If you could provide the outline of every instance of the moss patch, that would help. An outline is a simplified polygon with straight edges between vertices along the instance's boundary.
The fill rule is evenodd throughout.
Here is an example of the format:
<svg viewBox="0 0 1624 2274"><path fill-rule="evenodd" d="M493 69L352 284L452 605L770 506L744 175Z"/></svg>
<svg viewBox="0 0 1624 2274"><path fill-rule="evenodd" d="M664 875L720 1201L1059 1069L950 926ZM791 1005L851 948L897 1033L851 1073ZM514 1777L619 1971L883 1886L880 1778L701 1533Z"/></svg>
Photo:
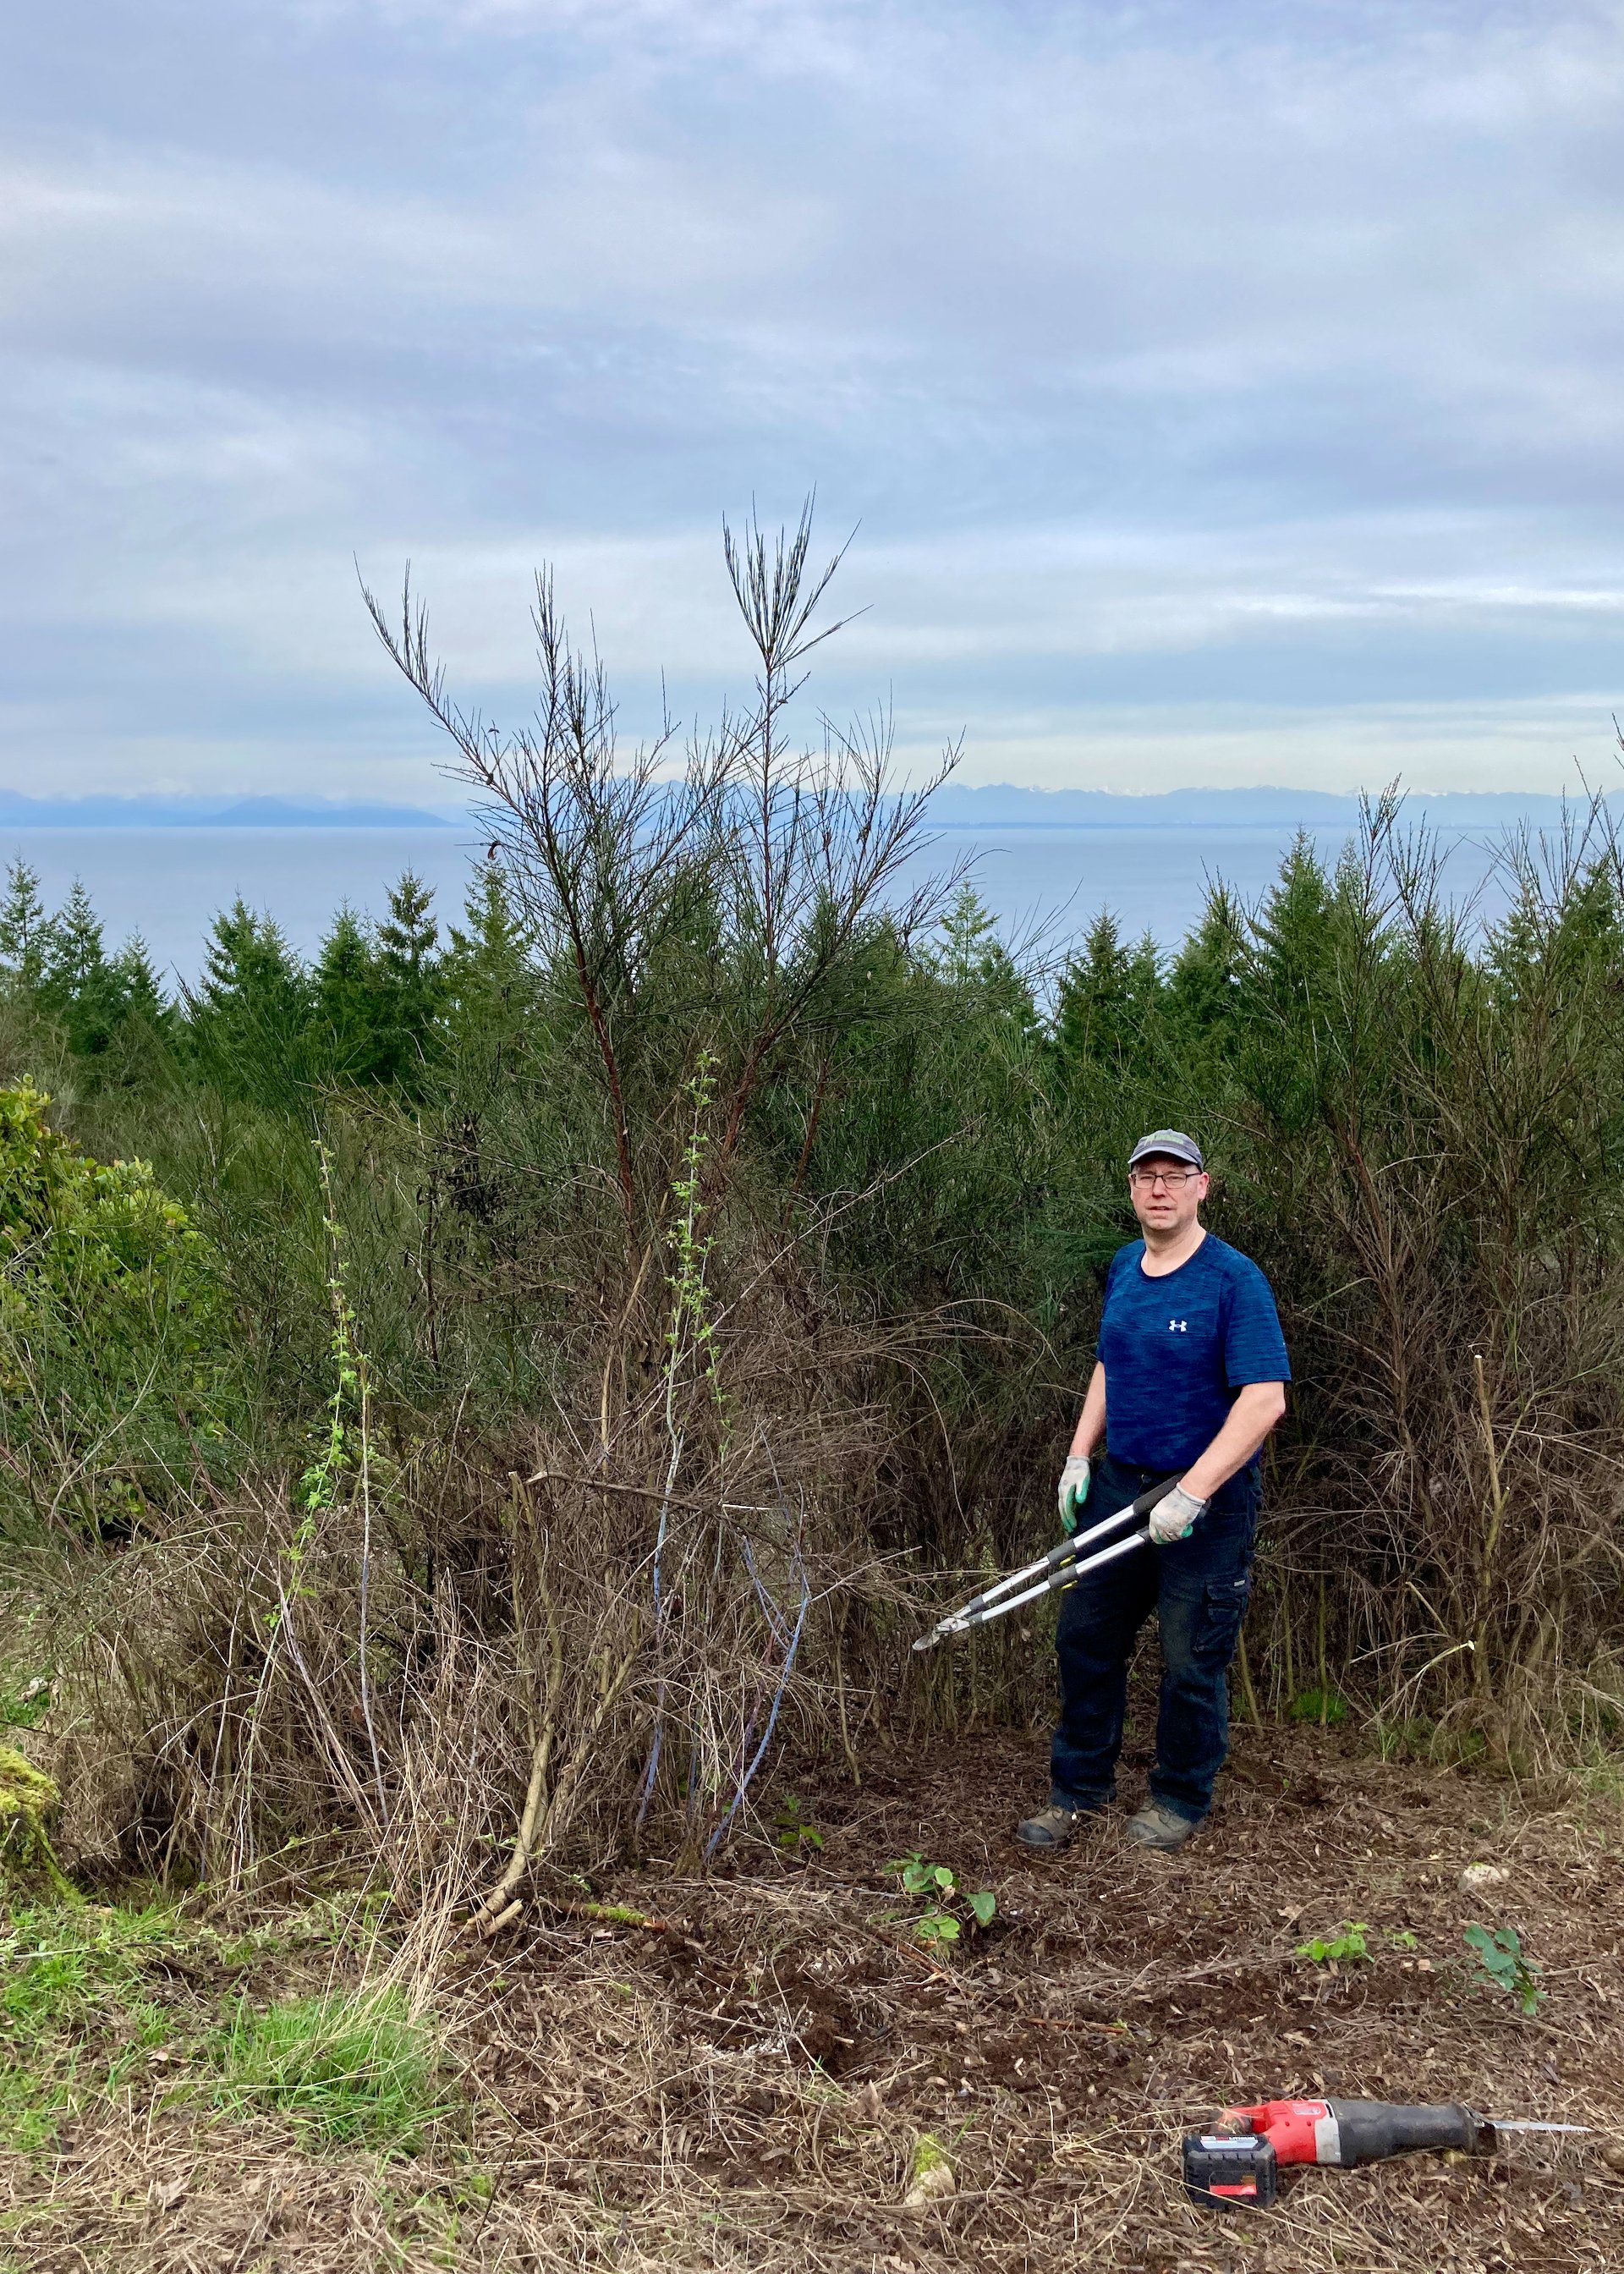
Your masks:
<svg viewBox="0 0 1624 2274"><path fill-rule="evenodd" d="M47 1829L61 1802L56 1782L12 1747L0 1743L0 1880L34 1891L48 1891L71 1901L76 1894L57 1864Z"/></svg>

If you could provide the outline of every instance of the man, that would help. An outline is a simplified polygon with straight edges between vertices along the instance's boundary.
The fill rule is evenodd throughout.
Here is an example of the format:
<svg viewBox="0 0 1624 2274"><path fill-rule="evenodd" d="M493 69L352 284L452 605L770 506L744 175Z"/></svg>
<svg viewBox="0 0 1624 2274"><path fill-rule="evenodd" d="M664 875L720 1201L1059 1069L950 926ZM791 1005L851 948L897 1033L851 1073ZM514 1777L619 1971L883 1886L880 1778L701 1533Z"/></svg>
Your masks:
<svg viewBox="0 0 1624 2274"><path fill-rule="evenodd" d="M1182 1131L1160 1129L1137 1144L1129 1161L1129 1193L1144 1237L1118 1250L1109 1268L1094 1367L1060 1485L1061 1518L1067 1532L1114 1513L1156 1482L1176 1480L1148 1520L1153 1542L1103 1567L1063 1594L1056 1637L1063 1710L1052 1744L1050 1804L1018 1826L1016 1838L1033 1849L1064 1847L1080 1817L1102 1811L1112 1800L1124 1728L1128 1659L1147 1614L1157 1609L1164 1669L1149 1801L1126 1826L1128 1839L1158 1851L1180 1849L1206 1816L1228 1746L1227 1672L1245 1611L1259 1496L1259 1449L1284 1412L1289 1367L1271 1290L1256 1264L1205 1230L1199 1215L1210 1185L1200 1148Z"/></svg>

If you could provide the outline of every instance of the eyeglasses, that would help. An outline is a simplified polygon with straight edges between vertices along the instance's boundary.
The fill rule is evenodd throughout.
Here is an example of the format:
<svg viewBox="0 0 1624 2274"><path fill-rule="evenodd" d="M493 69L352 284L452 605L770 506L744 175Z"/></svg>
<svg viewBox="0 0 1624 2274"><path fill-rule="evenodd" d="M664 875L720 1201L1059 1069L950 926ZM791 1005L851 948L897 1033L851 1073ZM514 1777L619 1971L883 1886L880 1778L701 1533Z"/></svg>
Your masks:
<svg viewBox="0 0 1624 2274"><path fill-rule="evenodd" d="M1181 1190L1192 1178L1205 1175L1205 1171L1191 1170L1154 1171L1136 1168L1130 1171L1130 1182L1139 1186L1152 1189L1159 1182L1170 1193Z"/></svg>

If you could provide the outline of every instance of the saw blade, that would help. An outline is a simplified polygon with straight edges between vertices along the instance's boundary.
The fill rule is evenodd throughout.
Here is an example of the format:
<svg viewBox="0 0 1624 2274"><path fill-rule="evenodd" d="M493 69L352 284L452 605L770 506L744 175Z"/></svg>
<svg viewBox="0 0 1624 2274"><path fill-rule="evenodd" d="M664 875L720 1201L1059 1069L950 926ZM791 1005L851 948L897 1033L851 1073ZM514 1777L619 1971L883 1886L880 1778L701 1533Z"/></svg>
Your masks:
<svg viewBox="0 0 1624 2274"><path fill-rule="evenodd" d="M1551 2122L1534 2120L1503 2120L1492 2118L1485 2119L1496 2131L1536 2132L1563 2134L1589 2134L1595 2128L1583 2125Z"/></svg>

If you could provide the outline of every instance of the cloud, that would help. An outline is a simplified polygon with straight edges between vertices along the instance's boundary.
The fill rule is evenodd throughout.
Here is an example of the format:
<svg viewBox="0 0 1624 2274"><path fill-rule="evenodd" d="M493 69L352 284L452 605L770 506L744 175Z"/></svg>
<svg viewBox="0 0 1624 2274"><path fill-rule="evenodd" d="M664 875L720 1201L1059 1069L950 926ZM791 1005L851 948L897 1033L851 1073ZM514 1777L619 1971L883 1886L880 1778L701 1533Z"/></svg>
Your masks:
<svg viewBox="0 0 1624 2274"><path fill-rule="evenodd" d="M816 482L831 535L862 523L842 584L872 610L831 654L823 686L837 708L891 687L909 744L964 719L974 765L1088 782L1144 733L1156 768L1205 768L1257 751L1313 780L1328 763L1478 770L1448 720L1487 719L1485 760L1547 787L1568 767L1576 704L1603 736L1619 671L1624 417L1615 382L1624 322L1615 123L1624 87L1624 11L1614 6L1327 1L929 6L913 0L272 0L245 17L188 0L94 0L69 24L34 11L0 93L1 413L13 439L0 598L26 648L26 704L0 725L0 778L23 779L42 737L85 787L202 764L309 787L350 762L403 794L424 761L358 618L350 554L386 585L413 555L470 688L508 710L524 698L528 566L545 555L620 674L634 725L657 714L662 668L685 708L710 710L745 676L716 546L721 511L790 512ZM1214 704L1257 723L1214 733Z"/></svg>

